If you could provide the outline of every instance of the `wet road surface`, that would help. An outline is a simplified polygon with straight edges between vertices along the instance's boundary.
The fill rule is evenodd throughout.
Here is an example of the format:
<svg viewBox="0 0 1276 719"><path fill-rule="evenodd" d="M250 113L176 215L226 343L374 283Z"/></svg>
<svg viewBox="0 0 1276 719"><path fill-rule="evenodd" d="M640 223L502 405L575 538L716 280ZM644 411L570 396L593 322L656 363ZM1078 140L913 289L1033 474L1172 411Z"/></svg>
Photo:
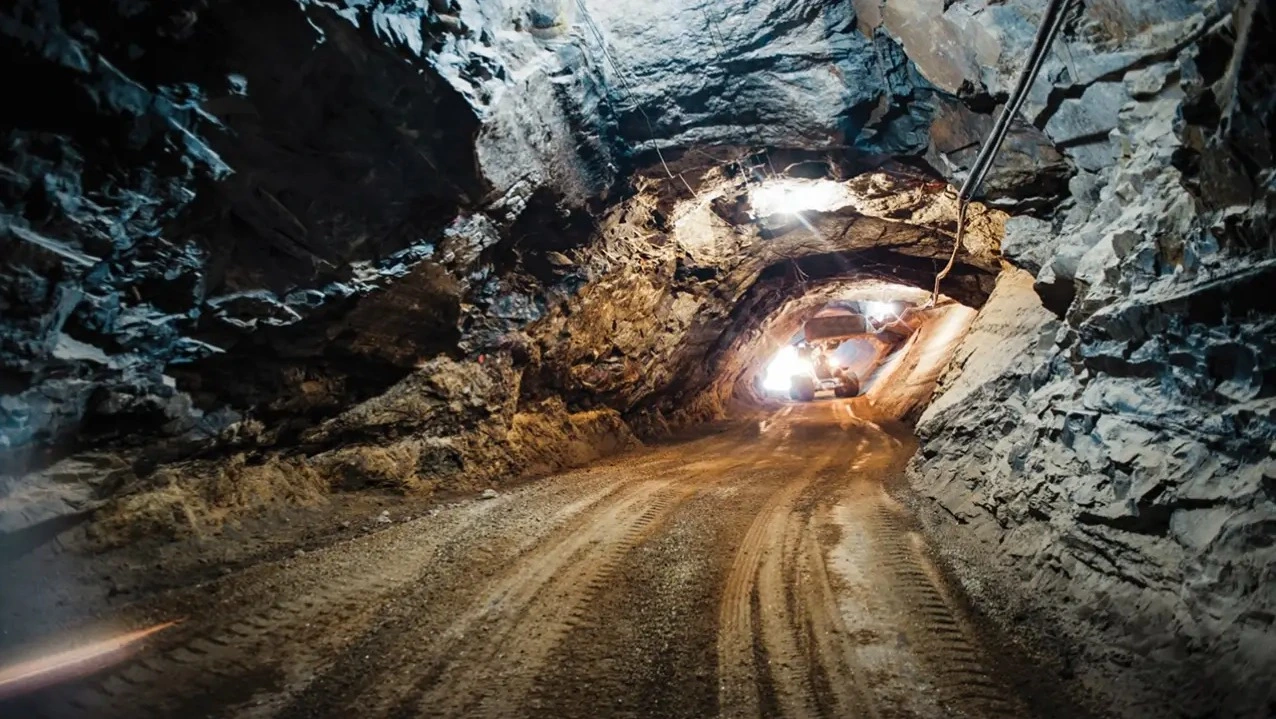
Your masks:
<svg viewBox="0 0 1276 719"><path fill-rule="evenodd" d="M856 417L854 402L825 401L785 407L763 419L695 440L650 448L602 464L543 480L499 496L446 507L422 518L279 562L265 563L170 599L161 612L187 618L134 657L98 675L0 705L3 717L254 717L288 719L307 717L1022 717L1031 714L997 668L1005 662L980 637L960 595L945 581L905 509L885 492L912 452L911 438Z"/></svg>

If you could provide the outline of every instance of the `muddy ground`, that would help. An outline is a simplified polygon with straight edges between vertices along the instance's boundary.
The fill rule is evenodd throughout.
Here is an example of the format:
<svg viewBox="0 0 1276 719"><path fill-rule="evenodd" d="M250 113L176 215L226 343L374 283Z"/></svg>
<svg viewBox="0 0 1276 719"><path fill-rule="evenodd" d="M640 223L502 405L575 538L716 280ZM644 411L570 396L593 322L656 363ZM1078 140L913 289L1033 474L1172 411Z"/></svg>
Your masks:
<svg viewBox="0 0 1276 719"><path fill-rule="evenodd" d="M201 546L156 545L146 560L117 554L92 560L34 555L6 564L4 618L10 657L38 646L41 637L83 638L181 618L182 623L150 639L135 655L95 675L0 704L0 716L29 717L836 717L1071 717L1085 714L999 630L987 626L946 574L900 499L899 475L915 446L906 428L876 425L854 400L786 406L746 421L501 492L495 498L467 497L417 506L368 496L347 505L263 516ZM62 569L32 578L40 567Z"/></svg>

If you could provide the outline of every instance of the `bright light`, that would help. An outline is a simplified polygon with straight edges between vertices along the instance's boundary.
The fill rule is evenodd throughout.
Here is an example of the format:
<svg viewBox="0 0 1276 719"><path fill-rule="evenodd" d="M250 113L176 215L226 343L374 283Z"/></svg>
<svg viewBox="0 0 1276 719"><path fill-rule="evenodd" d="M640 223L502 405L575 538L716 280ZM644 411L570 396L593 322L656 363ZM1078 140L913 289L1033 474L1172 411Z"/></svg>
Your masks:
<svg viewBox="0 0 1276 719"><path fill-rule="evenodd" d="M786 179L765 182L751 192L750 200L755 216L762 217L781 213L792 214L807 210L816 211L829 211L848 205L851 199L847 190L842 184L827 180L807 180Z"/></svg>
<svg viewBox="0 0 1276 719"><path fill-rule="evenodd" d="M812 372L810 362L800 356L796 347L789 345L782 348L767 366L763 382L763 386L765 390L777 392L788 392L791 386L792 376L800 374L808 374Z"/></svg>
<svg viewBox="0 0 1276 719"><path fill-rule="evenodd" d="M0 700L2 700L54 684L97 672L124 659L137 649L137 644L152 635L174 626L178 622L168 622L148 628L85 644L78 647L0 668Z"/></svg>
<svg viewBox="0 0 1276 719"><path fill-rule="evenodd" d="M875 321L880 321L897 314L895 304L888 302L868 301L863 304L864 312L867 317Z"/></svg>

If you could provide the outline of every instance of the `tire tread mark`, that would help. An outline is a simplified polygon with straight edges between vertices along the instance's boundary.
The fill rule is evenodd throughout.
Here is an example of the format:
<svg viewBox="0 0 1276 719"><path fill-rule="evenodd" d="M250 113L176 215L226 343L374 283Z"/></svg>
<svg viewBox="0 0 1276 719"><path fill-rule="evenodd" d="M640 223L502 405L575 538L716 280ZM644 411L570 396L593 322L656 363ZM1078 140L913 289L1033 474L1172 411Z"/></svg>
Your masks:
<svg viewBox="0 0 1276 719"><path fill-rule="evenodd" d="M914 643L923 662L930 666L938 689L945 702L965 715L986 718L1000 717L1019 719L1028 715L1026 709L1010 691L990 673L978 644L926 568L916 549L909 541L906 525L880 498L868 514L873 542L917 624Z"/></svg>

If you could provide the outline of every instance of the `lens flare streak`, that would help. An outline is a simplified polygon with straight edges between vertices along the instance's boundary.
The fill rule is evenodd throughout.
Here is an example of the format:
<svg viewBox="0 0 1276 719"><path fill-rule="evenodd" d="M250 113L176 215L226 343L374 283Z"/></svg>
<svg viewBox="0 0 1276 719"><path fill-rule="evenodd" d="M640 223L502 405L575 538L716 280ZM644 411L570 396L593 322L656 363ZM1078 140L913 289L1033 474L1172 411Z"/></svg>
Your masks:
<svg viewBox="0 0 1276 719"><path fill-rule="evenodd" d="M126 658L136 651L138 642L180 623L174 621L131 632L6 667L0 667L0 701L9 698L99 671Z"/></svg>

